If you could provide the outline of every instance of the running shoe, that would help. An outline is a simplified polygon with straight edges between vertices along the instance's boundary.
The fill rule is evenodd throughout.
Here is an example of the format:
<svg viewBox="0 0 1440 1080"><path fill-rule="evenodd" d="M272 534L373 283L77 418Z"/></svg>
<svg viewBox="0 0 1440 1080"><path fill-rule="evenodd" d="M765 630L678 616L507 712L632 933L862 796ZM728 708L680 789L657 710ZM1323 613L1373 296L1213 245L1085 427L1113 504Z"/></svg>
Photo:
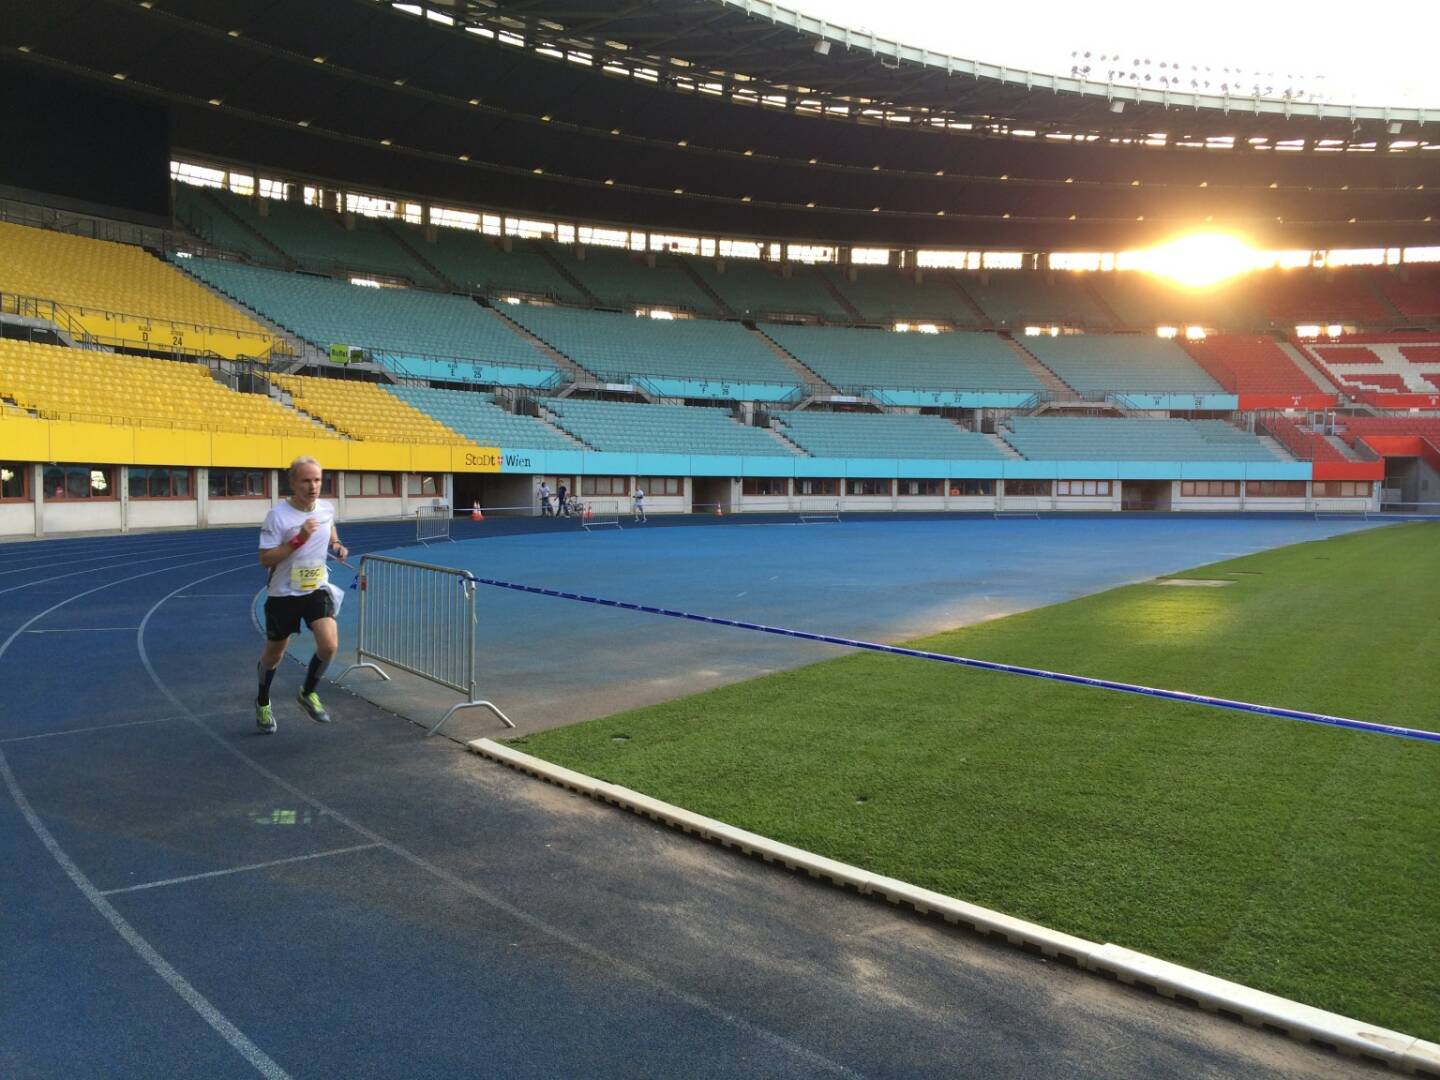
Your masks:
<svg viewBox="0 0 1440 1080"><path fill-rule="evenodd" d="M330 723L332 718L324 708L316 692L305 693L302 689L298 694L297 699L310 718L319 723Z"/></svg>
<svg viewBox="0 0 1440 1080"><path fill-rule="evenodd" d="M278 728L273 713L271 704L256 704L256 723L259 733L274 733Z"/></svg>

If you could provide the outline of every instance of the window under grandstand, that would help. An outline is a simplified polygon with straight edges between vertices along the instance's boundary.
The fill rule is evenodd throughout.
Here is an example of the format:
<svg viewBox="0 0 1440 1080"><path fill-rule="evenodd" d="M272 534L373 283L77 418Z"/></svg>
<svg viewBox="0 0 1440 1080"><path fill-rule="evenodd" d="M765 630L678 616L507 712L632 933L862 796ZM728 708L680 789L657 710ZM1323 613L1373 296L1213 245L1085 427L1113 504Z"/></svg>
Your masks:
<svg viewBox="0 0 1440 1080"><path fill-rule="evenodd" d="M115 466L97 464L46 465L43 473L42 484L45 501L65 501L95 499L115 499L117 495L113 480Z"/></svg>
<svg viewBox="0 0 1440 1080"><path fill-rule="evenodd" d="M127 470L127 486L128 496L131 500L148 499L190 499L194 498L193 470L188 468L152 467L131 466Z"/></svg>
<svg viewBox="0 0 1440 1080"><path fill-rule="evenodd" d="M258 469L226 468L211 468L208 472L207 484L209 497L213 499L236 498L269 498L268 470Z"/></svg>
<svg viewBox="0 0 1440 1080"><path fill-rule="evenodd" d="M31 468L28 464L16 462L2 462L0 466L0 501L29 501L28 477Z"/></svg>
<svg viewBox="0 0 1440 1080"><path fill-rule="evenodd" d="M398 488L396 475L392 473L374 472L351 472L345 472L345 481L344 488L346 497L394 497L398 495Z"/></svg>

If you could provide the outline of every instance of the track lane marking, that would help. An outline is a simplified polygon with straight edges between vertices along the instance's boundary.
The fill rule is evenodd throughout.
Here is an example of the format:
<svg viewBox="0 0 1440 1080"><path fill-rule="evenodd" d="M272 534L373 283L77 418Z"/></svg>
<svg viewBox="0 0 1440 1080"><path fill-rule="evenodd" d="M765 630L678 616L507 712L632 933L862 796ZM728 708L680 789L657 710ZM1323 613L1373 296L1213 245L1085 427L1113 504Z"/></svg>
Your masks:
<svg viewBox="0 0 1440 1080"><path fill-rule="evenodd" d="M142 620L135 639L142 664L159 691L197 727L225 751L296 798L433 877L600 964L612 968L634 982L677 1000L693 1009L832 1075L859 1078L863 1074L687 991L630 962L614 956L516 906L493 893L449 871L363 825L301 789L241 751L204 724L158 675L145 647L145 632L152 617L168 600L191 587L235 571L227 570L204 576L179 587L156 602Z"/></svg>
<svg viewBox="0 0 1440 1080"><path fill-rule="evenodd" d="M378 848L381 844L370 842L296 856L212 871L186 875L100 891L100 895L109 896L171 886L184 883L236 874Z"/></svg>

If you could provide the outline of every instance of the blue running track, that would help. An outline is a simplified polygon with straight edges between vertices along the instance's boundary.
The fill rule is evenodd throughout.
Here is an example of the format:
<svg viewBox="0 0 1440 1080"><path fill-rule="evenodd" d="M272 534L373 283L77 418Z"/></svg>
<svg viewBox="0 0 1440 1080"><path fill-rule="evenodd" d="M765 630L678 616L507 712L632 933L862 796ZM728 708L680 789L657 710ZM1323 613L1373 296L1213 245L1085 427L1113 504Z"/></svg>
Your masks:
<svg viewBox="0 0 1440 1080"><path fill-rule="evenodd" d="M482 761L382 708L330 686L323 693L337 723L313 725L292 702L302 669L287 663L276 680L277 735L253 733L255 531L217 531L8 544L0 548L0 776L0 1077L375 1077L1323 1077L1376 1075L1373 1069L958 932L695 841ZM604 537L554 530L416 550L395 525L349 525L351 552L398 551L432 561L466 559L499 577L783 622L860 636L891 637L966 613L995 614L1230 555L1348 529L1350 525L1301 521L967 522L630 530ZM631 632L581 618L580 606L516 595L487 608L495 668L524 655L517 683L553 714L579 713L634 690L633 671L597 685L586 672L620 653L612 640L597 659L576 654L585 642ZM664 645L670 694L686 690L697 656L723 678L807 657L715 657L708 638Z"/></svg>

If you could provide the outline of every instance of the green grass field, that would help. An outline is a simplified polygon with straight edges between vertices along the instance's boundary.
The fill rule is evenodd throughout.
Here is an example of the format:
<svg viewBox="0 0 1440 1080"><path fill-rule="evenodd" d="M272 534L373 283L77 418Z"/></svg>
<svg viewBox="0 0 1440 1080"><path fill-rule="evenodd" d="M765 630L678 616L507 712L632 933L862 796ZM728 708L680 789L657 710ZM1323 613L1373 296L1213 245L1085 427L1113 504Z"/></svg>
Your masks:
<svg viewBox="0 0 1440 1080"><path fill-rule="evenodd" d="M1280 995L1433 1040L1440 1040L1440 746L902 658L859 654L513 742L530 753L796 846L1093 940L1114 942ZM926 649L1433 730L1440 729L1440 525L1395 525L1201 567L1182 576L1232 580L1222 588L1136 585L924 639Z"/></svg>

